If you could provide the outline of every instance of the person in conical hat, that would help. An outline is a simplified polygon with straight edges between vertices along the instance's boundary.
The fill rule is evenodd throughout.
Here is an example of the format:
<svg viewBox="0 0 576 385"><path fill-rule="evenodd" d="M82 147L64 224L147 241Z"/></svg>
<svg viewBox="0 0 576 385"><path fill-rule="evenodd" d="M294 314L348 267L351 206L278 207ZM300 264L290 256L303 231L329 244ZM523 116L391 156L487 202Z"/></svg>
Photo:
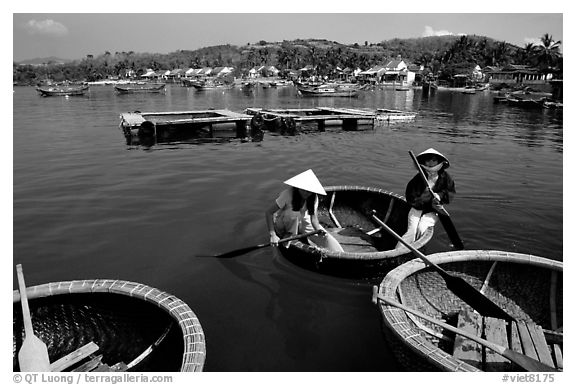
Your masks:
<svg viewBox="0 0 576 385"><path fill-rule="evenodd" d="M337 240L325 231L318 221L317 213L319 200L318 195L326 195L325 190L313 171L309 169L283 182L290 187L282 191L265 213L267 226L269 232L271 245L278 246L279 239L323 229L322 233L308 237L308 241L319 247L335 251L344 251ZM288 247L289 243L285 242L283 246Z"/></svg>
<svg viewBox="0 0 576 385"><path fill-rule="evenodd" d="M406 232L402 238L409 243L413 243L417 239L430 227L435 225L439 219L437 212L442 205L449 204L453 199L456 192L455 188L455 184L451 176L445 170L450 167L450 163L446 156L433 148L429 148L416 156L418 162L426 175L427 181L433 192L431 194L430 190L418 172L408 183L405 194L407 202L412 206L408 214L408 227ZM399 242L396 247L399 248L407 248Z"/></svg>

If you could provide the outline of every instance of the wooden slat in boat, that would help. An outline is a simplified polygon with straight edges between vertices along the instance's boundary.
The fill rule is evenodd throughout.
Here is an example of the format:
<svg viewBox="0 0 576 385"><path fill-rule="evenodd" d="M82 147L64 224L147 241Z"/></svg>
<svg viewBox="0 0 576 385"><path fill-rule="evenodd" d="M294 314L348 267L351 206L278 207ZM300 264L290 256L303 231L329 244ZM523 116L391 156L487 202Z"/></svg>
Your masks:
<svg viewBox="0 0 576 385"><path fill-rule="evenodd" d="M351 228L332 228L328 230L333 237L337 240L346 252L378 252L371 237L363 232L359 229Z"/></svg>
<svg viewBox="0 0 576 385"><path fill-rule="evenodd" d="M90 355L98 351L99 347L97 344L91 341L85 345L70 353L56 361L50 364L50 370L53 372L58 372L62 371L71 366L81 361Z"/></svg>
<svg viewBox="0 0 576 385"><path fill-rule="evenodd" d="M553 346L553 350L556 368L560 369L561 371L563 368L563 357L561 349L559 345L555 344Z"/></svg>
<svg viewBox="0 0 576 385"><path fill-rule="evenodd" d="M524 354L534 359L538 360L538 356L535 347L533 343L527 326L525 322L521 321L518 324L518 329L520 338L524 352Z"/></svg>
<svg viewBox="0 0 576 385"><path fill-rule="evenodd" d="M506 322L501 319L489 317L484 317L484 328L485 338L489 341L493 342L501 346L508 347L509 345L506 328ZM506 358L490 349L485 348L485 371L495 372L496 371L508 371L513 369L512 363Z"/></svg>
<svg viewBox="0 0 576 385"><path fill-rule="evenodd" d="M460 335L456 335L454 341L454 357L463 361L479 369L482 369L482 346L475 342ZM462 310L459 314L457 323L457 327L460 329L475 335L481 336L482 328L482 317L476 313Z"/></svg>
<svg viewBox="0 0 576 385"><path fill-rule="evenodd" d="M514 351L519 353L523 353L523 351L517 324L518 323L512 322L511 325L510 349Z"/></svg>
<svg viewBox="0 0 576 385"><path fill-rule="evenodd" d="M543 363L548 365L554 367L554 363L547 344L541 327L533 323L527 323L528 330L532 339L536 351L538 355L538 359Z"/></svg>
<svg viewBox="0 0 576 385"><path fill-rule="evenodd" d="M73 372L88 372L92 371L100 365L102 364L102 361L103 355L100 355L93 357L89 360L76 368L71 371Z"/></svg>

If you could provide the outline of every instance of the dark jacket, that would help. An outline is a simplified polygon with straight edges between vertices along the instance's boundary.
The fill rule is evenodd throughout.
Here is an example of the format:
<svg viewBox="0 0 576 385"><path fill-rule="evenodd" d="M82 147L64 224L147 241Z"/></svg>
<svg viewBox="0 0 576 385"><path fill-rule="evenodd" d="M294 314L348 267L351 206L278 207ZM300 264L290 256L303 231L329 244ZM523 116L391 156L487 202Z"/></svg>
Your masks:
<svg viewBox="0 0 576 385"><path fill-rule="evenodd" d="M425 213L434 211L432 204L432 195L427 192L428 190L424 181L420 174L418 174L411 179L406 188L406 198L408 203L417 210L421 210ZM441 170L437 181L432 190L439 195L441 199L441 204L447 204L451 202L456 192L454 182L450 175L445 171Z"/></svg>

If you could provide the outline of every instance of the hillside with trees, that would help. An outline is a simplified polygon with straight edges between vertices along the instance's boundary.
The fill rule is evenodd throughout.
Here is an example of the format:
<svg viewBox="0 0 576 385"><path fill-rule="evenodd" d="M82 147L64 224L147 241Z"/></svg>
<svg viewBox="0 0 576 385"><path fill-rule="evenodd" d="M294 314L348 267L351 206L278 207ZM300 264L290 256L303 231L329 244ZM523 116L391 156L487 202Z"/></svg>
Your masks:
<svg viewBox="0 0 576 385"><path fill-rule="evenodd" d="M384 63L399 56L407 63L423 65L440 78L448 79L456 74L469 72L474 66L503 66L507 64L525 64L562 77L562 56L559 42L554 41L551 35L544 34L540 45L528 44L522 47L485 37L472 35L427 37L407 39L393 39L373 44L367 42L348 45L322 39L311 39L276 42L261 41L243 46L225 45L206 47L195 50L179 50L168 54L125 52L105 52L97 55L89 54L83 59L65 63L46 62L41 65L24 65L13 63L13 79L16 84L35 84L44 79L50 78L54 81L93 81L120 76L130 69L140 76L149 68L156 70L230 66L236 69L235 76L240 77L256 66L274 66L280 70L299 69L309 65L315 66L318 75L329 75L337 68L360 68L364 70Z"/></svg>

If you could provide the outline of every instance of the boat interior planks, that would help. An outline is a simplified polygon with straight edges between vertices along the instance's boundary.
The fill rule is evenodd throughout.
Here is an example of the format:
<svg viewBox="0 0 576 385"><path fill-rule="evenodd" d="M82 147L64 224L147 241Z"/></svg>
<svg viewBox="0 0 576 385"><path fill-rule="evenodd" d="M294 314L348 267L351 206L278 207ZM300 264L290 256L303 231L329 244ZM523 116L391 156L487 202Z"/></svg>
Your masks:
<svg viewBox="0 0 576 385"><path fill-rule="evenodd" d="M458 328L469 332L496 344L539 361L551 367L557 367L552 355L555 345L560 350L558 345L548 343L541 327L533 322L519 321L514 321L509 324L501 319L489 317L483 317L469 309L460 310L457 322ZM454 357L467 363L481 370L491 372L514 371L520 370L515 364L496 352L462 336L456 336L454 343ZM562 364L560 359L560 369Z"/></svg>

